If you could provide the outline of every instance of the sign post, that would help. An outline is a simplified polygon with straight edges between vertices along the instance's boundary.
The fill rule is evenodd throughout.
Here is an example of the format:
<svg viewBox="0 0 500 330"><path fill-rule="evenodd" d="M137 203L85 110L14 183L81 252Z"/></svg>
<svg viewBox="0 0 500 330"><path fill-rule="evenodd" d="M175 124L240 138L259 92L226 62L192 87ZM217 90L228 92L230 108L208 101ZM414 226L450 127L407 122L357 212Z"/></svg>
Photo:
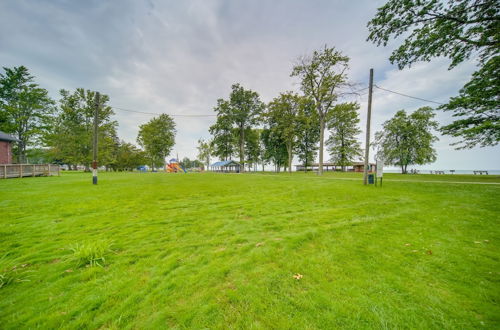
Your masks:
<svg viewBox="0 0 500 330"><path fill-rule="evenodd" d="M377 159L376 162L376 178L377 182L379 177L380 179L380 186L382 186L383 174L383 168L384 164L383 159Z"/></svg>

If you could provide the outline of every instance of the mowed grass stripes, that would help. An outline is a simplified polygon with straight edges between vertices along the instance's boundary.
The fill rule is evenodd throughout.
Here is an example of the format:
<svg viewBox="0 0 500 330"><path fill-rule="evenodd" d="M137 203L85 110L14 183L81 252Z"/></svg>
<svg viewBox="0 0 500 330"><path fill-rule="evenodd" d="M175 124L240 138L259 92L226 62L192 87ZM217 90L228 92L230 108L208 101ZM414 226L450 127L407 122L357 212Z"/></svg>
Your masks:
<svg viewBox="0 0 500 330"><path fill-rule="evenodd" d="M390 181L414 176L388 175L383 187L362 186L359 174L328 174L323 178L301 173L275 175L229 174L101 173L98 186L91 185L91 174L65 173L60 177L0 180L0 272L10 279L0 290L0 325L7 329L30 328L288 328L494 328L499 326L500 185L481 185ZM470 181L500 182L499 177L479 178L464 176ZM439 180L457 180L451 176L439 176ZM356 178L360 180L338 180L334 178ZM98 264L84 261L92 257Z"/></svg>

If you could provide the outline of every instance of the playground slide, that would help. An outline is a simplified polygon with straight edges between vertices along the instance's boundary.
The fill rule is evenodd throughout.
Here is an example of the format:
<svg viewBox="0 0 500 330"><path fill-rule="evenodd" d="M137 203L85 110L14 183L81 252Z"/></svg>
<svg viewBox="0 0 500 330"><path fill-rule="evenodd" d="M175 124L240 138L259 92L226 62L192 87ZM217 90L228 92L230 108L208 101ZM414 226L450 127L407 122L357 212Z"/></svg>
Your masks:
<svg viewBox="0 0 500 330"><path fill-rule="evenodd" d="M185 173L186 173L186 170L183 168L177 163L167 164L167 172L172 173L172 172L176 173L182 171Z"/></svg>

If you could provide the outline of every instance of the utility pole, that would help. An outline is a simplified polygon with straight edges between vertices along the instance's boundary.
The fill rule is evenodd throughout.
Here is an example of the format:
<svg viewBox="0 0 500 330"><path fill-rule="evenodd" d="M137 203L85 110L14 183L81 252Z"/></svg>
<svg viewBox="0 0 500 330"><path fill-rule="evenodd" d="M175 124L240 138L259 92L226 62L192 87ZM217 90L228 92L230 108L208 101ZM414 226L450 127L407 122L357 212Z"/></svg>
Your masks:
<svg viewBox="0 0 500 330"><path fill-rule="evenodd" d="M372 100L373 82L373 68L371 68L370 71L369 85L368 106L367 116L366 139L365 148L364 171L364 176L363 180L365 186L368 182L368 173L369 159L370 137L370 133L371 111Z"/></svg>
<svg viewBox="0 0 500 330"><path fill-rule="evenodd" d="M98 115L100 103L100 96L99 92L96 92L95 100L94 119L93 145L93 160L92 165L93 171L92 169L93 175L93 185L97 185L98 180L97 175L97 164L98 142Z"/></svg>

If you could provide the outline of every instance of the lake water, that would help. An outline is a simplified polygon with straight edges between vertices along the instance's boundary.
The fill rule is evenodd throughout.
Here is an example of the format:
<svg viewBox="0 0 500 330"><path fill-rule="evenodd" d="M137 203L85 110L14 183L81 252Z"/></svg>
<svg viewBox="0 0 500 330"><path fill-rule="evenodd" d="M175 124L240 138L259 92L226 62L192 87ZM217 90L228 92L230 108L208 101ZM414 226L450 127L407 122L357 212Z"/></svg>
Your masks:
<svg viewBox="0 0 500 330"><path fill-rule="evenodd" d="M454 174L473 174L474 170L455 170ZM401 173L401 169L385 169L384 167L384 173ZM487 171L489 175L500 175L500 170L485 170ZM419 169L419 174L430 174L431 171L437 171L435 170ZM447 174L451 174L450 170L442 170ZM410 171L410 169L407 170Z"/></svg>

